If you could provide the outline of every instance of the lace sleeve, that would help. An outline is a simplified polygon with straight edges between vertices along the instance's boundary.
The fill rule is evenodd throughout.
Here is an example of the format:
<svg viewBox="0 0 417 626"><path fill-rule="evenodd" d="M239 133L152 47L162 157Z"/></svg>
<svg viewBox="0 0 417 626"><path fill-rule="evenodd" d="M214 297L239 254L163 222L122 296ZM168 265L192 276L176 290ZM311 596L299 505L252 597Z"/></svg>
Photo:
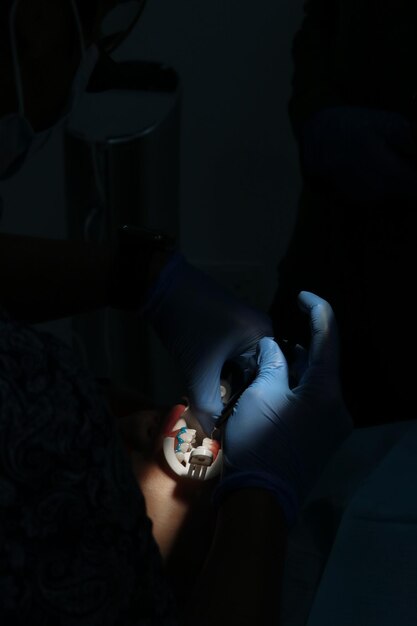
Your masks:
<svg viewBox="0 0 417 626"><path fill-rule="evenodd" d="M84 371L69 347L52 335L15 322L4 312L0 312L0 622L7 625L77 626L176 625L174 599L164 576L161 559L146 512L144 499L136 483L113 420L96 390L93 377Z"/></svg>

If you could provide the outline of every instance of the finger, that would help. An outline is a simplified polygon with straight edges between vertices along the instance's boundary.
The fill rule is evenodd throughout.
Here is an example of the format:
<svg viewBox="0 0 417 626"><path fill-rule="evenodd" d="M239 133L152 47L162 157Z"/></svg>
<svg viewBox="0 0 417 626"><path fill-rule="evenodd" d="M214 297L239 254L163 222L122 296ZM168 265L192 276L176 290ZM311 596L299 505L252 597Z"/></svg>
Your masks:
<svg viewBox="0 0 417 626"><path fill-rule="evenodd" d="M237 415L249 415L255 419L261 408L267 396L270 400L276 394L279 396L282 392L283 387L289 390L288 379L288 371L286 359L278 345L272 337L264 337L258 343L256 352L257 366L257 372L256 377L236 401L231 416L228 421L228 423L232 422Z"/></svg>
<svg viewBox="0 0 417 626"><path fill-rule="evenodd" d="M257 343L253 349L247 350L243 353L239 355L236 359L233 359L233 363L237 365L243 374L249 373L256 370L257 365L257 361L256 357L257 353L257 344L259 343L259 339Z"/></svg>
<svg viewBox="0 0 417 626"><path fill-rule="evenodd" d="M188 395L190 403L190 408L193 415L198 421L206 435L210 435L217 418L222 413L223 405L221 398L221 381L220 377L221 373L218 367L211 368L202 368L202 374L197 381L194 380L192 385L188 390ZM194 423L193 428L197 428Z"/></svg>
<svg viewBox="0 0 417 626"><path fill-rule="evenodd" d="M326 366L330 370L338 368L339 358L339 346L338 331L332 307L327 301L310 292L303 291L298 294L298 302L301 310L308 314L310 319L311 337L312 335L309 352L309 362L310 366Z"/></svg>
<svg viewBox="0 0 417 626"><path fill-rule="evenodd" d="M276 382L284 382L288 386L288 365L283 353L275 340L270 337L264 337L259 342L257 348L257 357L258 371L257 376L252 386L257 386L265 383Z"/></svg>
<svg viewBox="0 0 417 626"><path fill-rule="evenodd" d="M258 342L256 355L257 361L257 373L254 381L249 386L238 400L234 408L233 416L239 414L247 414L255 418L265 403L272 402L274 405L274 398L278 398L282 393L289 390L288 371L288 364L282 351L272 337L264 337Z"/></svg>

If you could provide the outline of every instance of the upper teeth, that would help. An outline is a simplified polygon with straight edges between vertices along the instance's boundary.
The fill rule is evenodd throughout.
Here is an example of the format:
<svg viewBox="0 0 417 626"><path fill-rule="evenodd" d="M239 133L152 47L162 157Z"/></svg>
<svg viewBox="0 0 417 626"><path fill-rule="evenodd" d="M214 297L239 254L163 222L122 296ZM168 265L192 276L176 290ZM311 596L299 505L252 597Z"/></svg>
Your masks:
<svg viewBox="0 0 417 626"><path fill-rule="evenodd" d="M177 437L178 441L191 443L195 441L196 430L190 429L189 429L182 432L178 433Z"/></svg>
<svg viewBox="0 0 417 626"><path fill-rule="evenodd" d="M188 452L192 449L192 445L196 440L196 430L183 427L179 431L176 436L176 442L175 453L184 453Z"/></svg>

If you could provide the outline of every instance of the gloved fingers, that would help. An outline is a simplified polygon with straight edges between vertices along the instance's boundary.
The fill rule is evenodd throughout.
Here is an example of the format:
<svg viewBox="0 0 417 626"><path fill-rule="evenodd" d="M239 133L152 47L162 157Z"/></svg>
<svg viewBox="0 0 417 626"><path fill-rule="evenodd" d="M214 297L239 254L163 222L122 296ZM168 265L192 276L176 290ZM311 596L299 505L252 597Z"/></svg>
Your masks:
<svg viewBox="0 0 417 626"><path fill-rule="evenodd" d="M275 406L283 394L286 394L289 390L288 373L288 367L287 362L283 353L272 337L264 337L258 342L257 351L257 370L256 377L243 393L237 401L232 414L227 423L229 428L235 423L258 424L257 418L262 412L262 407L269 406Z"/></svg>
<svg viewBox="0 0 417 626"><path fill-rule="evenodd" d="M256 378L250 388L256 388L275 384L278 389L283 384L288 388L288 364L281 349L272 337L264 337L259 342L257 348L257 358L258 370Z"/></svg>
<svg viewBox="0 0 417 626"><path fill-rule="evenodd" d="M316 366L325 367L329 372L338 371L339 361L339 344L338 331L332 307L327 301L310 292L303 291L298 294L298 303L301 310L308 314L310 319L311 337L309 352L309 369Z"/></svg>
<svg viewBox="0 0 417 626"><path fill-rule="evenodd" d="M254 379L258 371L257 354L257 344L255 348L247 351L231 361L236 369L236 373L235 380L231 381L232 383L231 393L233 394L248 386Z"/></svg>
<svg viewBox="0 0 417 626"><path fill-rule="evenodd" d="M211 354L208 362L204 363L200 361L197 365L201 375L196 377L194 371L194 378L191 396L196 399L195 404L200 421L207 433L211 432L224 407L220 394L222 371L226 363L233 363L235 368L239 370L239 376L235 376L233 382L235 386L230 390L232 394L239 392L253 381L258 371L257 354L259 338L254 335L250 341L245 341L246 346L254 344L243 351L241 346L230 351L226 358ZM264 335L259 331L260 339ZM272 330L266 328L262 330Z"/></svg>
<svg viewBox="0 0 417 626"><path fill-rule="evenodd" d="M221 369L217 366L208 365L201 362L199 364L201 374L191 382L188 387L188 396L190 400L191 411L197 418L207 435L211 433L224 408L223 402L221 398L221 385L223 369L226 362L222 365ZM232 364L235 373L229 382L233 385L231 389L232 395L250 384L256 375L258 367L257 366L256 348L240 355L235 359L228 360L229 370Z"/></svg>
<svg viewBox="0 0 417 626"><path fill-rule="evenodd" d="M211 368L202 368L201 375L190 384L187 391L190 403L191 412L203 429L206 436L210 436L218 417L222 413L223 405L221 398L221 391L220 387L221 383L219 366ZM197 426L193 425L194 429Z"/></svg>

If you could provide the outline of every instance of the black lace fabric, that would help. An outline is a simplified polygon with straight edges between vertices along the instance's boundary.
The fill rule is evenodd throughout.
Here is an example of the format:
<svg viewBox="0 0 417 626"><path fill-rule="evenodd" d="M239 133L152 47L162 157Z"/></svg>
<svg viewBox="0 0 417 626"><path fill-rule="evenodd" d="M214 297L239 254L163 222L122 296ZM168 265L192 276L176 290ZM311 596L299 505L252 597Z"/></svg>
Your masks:
<svg viewBox="0 0 417 626"><path fill-rule="evenodd" d="M107 626L176 625L174 598L165 578L160 553L152 535L151 522L146 515L145 502L130 468L130 463L119 438L115 423L97 389L93 376L85 371L70 348L54 335L14 321L6 312L0 310L0 623L5 625L58 626Z"/></svg>

